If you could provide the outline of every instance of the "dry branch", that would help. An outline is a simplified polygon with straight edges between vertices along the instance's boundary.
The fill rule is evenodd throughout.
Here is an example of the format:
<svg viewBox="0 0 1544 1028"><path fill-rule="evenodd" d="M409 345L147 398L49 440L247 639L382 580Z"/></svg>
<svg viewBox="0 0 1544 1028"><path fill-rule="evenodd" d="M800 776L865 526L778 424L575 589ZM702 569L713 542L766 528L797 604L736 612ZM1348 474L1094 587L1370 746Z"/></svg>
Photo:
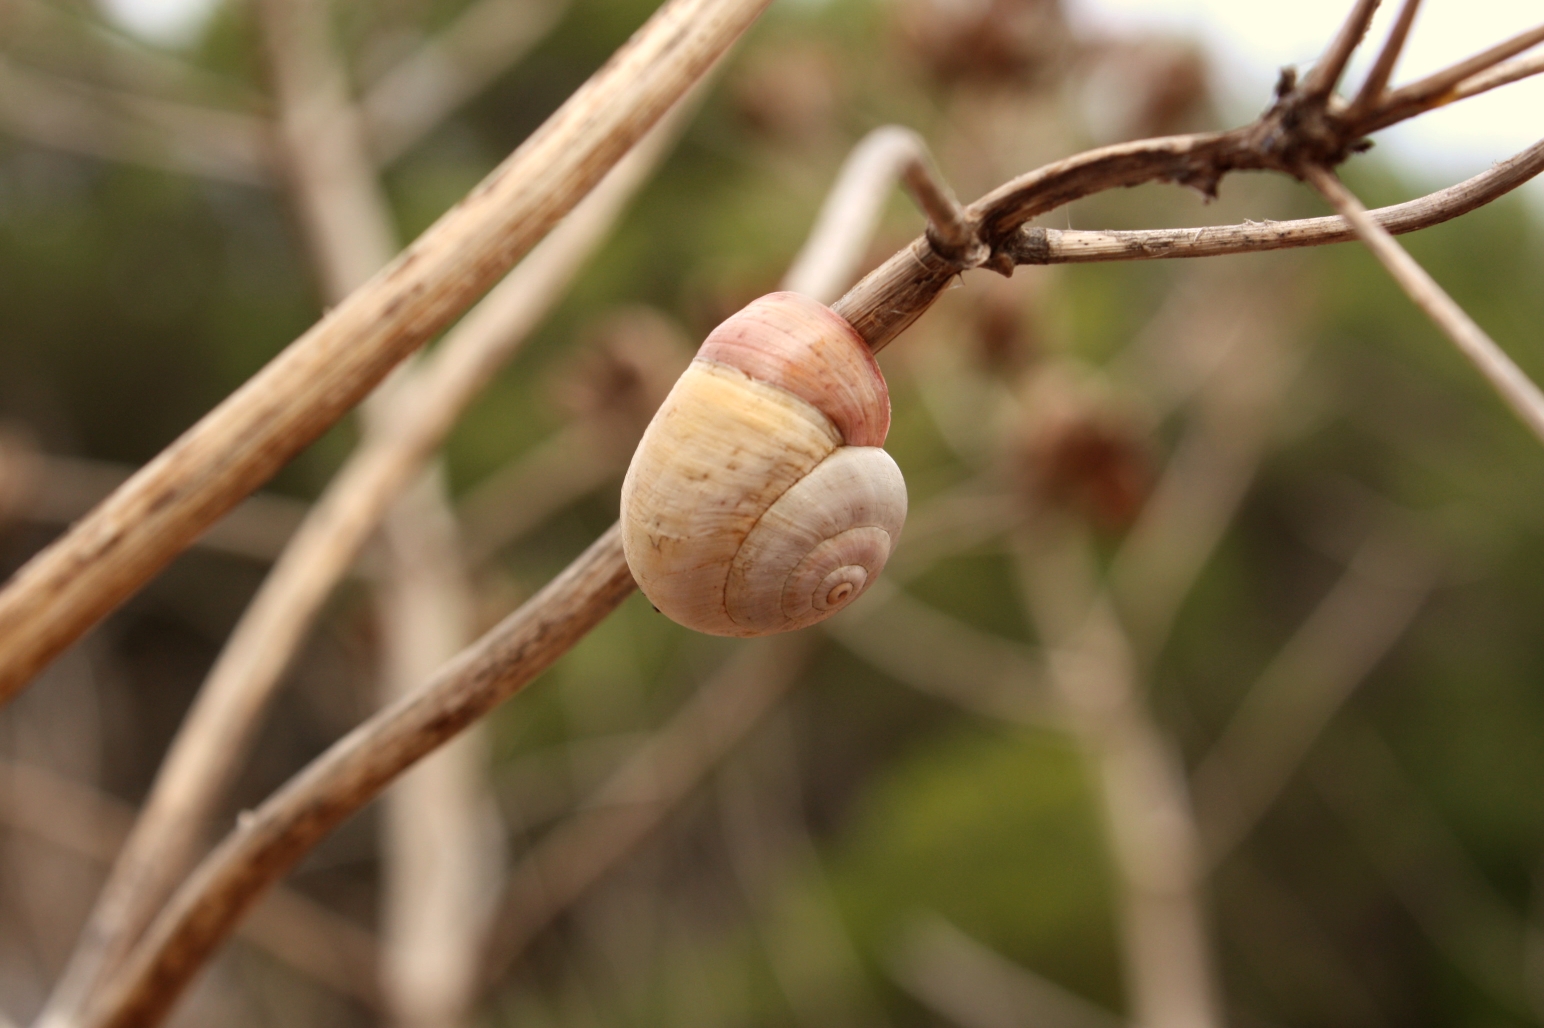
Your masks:
<svg viewBox="0 0 1544 1028"><path fill-rule="evenodd" d="M485 782L485 740L475 726L416 767L383 800L379 983L388 1020L402 1028L457 1028L474 1000L474 951L481 937L483 908L499 861L492 799ZM285 164L329 302L338 302L394 256L397 233L369 148L366 123L349 94L345 67L332 40L325 7L306 0L265 0L257 6L283 135ZM441 468L436 461L395 501L382 522L383 573L373 592L382 643L380 693L383 704L408 693L471 641L474 603ZM424 360L415 356L365 400L365 446L415 417L410 387ZM144 916L121 927L136 936L162 896L137 897ZM484 337L483 345L509 355L511 341ZM168 885L181 864L160 853ZM254 691L271 693L275 680L253 683ZM197 812L184 811L186 822L197 825ZM223 757L234 766L242 748ZM283 667L282 653L269 666Z"/></svg>
<svg viewBox="0 0 1544 1028"><path fill-rule="evenodd" d="M1374 123L1376 129L1419 113L1480 91L1471 85L1465 90L1466 81L1483 75L1502 62L1535 46L1544 41L1544 24L1517 35L1470 58L1389 93L1381 104L1383 111Z"/></svg>
<svg viewBox="0 0 1544 1028"><path fill-rule="evenodd" d="M621 553L619 532L609 530L545 588L446 667L422 689L387 708L348 735L244 819L175 895L82 1020L84 1028L145 1028L158 1023L199 968L258 895L335 826L374 797L405 768L446 742L541 673L619 605L636 588Z"/></svg>
<svg viewBox="0 0 1544 1028"><path fill-rule="evenodd" d="M1324 55L1315 64L1300 86L1301 93L1308 98L1324 100L1335 89L1352 55L1366 33L1381 0L1357 0ZM1398 49L1394 48L1390 60L1397 56Z"/></svg>
<svg viewBox="0 0 1544 1028"><path fill-rule="evenodd" d="M1395 66L1407 40L1409 32L1420 4L1420 0L1405 0L1397 16L1396 21L1356 97L1351 103L1351 110L1355 115L1372 107L1382 98Z"/></svg>
<svg viewBox="0 0 1544 1028"><path fill-rule="evenodd" d="M1355 228L1344 218L1335 216L1296 220L1247 222L1242 224L1174 229L1098 231L1054 229L1027 225L1010 242L1008 252L1016 264L1029 265L1206 257L1350 242L1357 238ZM1513 190L1544 171L1544 140L1462 182L1412 201L1370 211L1370 215L1391 234L1403 234L1440 224L1487 204Z"/></svg>
<svg viewBox="0 0 1544 1028"><path fill-rule="evenodd" d="M197 535L358 402L393 366L439 331L539 240L725 51L765 6L767 0L670 0L603 68L456 208L440 219L403 254L184 435L69 533L21 568L0 597L0 698L15 694L38 669L153 575Z"/></svg>

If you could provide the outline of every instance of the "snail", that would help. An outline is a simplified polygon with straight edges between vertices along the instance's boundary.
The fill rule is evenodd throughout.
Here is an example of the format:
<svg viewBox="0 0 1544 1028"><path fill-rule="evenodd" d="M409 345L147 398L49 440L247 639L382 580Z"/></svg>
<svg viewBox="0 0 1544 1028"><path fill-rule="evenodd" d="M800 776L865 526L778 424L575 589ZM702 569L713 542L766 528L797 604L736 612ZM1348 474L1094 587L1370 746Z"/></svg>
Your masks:
<svg viewBox="0 0 1544 1028"><path fill-rule="evenodd" d="M709 634L746 637L771 634L812 625L850 604L877 578L898 538L906 514L906 490L899 468L881 447L891 421L888 389L872 354L855 329L829 308L802 294L779 291L753 302L710 333L645 430L622 485L621 516L623 551L638 586L657 609L680 624Z"/></svg>

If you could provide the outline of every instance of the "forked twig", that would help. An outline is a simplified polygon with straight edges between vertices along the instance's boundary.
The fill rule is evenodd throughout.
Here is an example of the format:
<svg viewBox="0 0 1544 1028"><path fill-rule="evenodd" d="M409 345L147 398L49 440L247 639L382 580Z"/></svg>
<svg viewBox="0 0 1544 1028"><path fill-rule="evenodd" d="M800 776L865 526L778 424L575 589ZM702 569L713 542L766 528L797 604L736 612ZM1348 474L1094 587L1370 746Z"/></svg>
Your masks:
<svg viewBox="0 0 1544 1028"><path fill-rule="evenodd" d="M971 229L951 191L938 177L925 144L914 131L890 124L871 131L851 151L821 207L814 226L783 279L781 287L828 302L838 297L859 265L893 183L900 177L946 247L965 248L972 242Z"/></svg>
<svg viewBox="0 0 1544 1028"><path fill-rule="evenodd" d="M1004 248L1015 264L1030 265L1208 257L1349 242L1357 238L1356 231L1344 217L1332 216L1284 221L1266 221L1198 228L1100 231L1062 230L1033 226L1024 226ZM1392 234L1405 234L1448 221L1501 197L1544 171L1544 140L1466 180L1418 199L1368 212L1375 220ZM1540 55L1540 69L1544 71L1544 55Z"/></svg>

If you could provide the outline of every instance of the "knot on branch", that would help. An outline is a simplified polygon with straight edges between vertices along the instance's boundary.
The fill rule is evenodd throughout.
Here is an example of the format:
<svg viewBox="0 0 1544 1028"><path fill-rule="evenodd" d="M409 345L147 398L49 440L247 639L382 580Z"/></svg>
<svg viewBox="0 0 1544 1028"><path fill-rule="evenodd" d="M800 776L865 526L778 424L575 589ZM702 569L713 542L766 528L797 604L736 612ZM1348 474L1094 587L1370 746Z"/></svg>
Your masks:
<svg viewBox="0 0 1544 1028"><path fill-rule="evenodd" d="M1294 69L1282 68L1272 105L1250 129L1250 146L1268 166L1300 178L1300 169L1311 165L1333 168L1355 153L1364 152L1372 146L1359 119L1347 118L1348 106L1331 91L1320 91L1300 86Z"/></svg>
<svg viewBox="0 0 1544 1028"><path fill-rule="evenodd" d="M925 231L927 242L934 253L954 267L957 272L984 266L992 266L993 250L981 237L979 222L961 217L955 220L942 223L930 219Z"/></svg>

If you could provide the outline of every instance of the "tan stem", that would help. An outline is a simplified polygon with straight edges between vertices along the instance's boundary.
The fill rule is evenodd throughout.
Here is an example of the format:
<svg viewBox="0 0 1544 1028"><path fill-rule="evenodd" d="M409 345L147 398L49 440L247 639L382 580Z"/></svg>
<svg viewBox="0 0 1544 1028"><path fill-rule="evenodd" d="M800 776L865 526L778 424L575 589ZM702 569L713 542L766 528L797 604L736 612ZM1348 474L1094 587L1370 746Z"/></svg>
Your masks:
<svg viewBox="0 0 1544 1028"><path fill-rule="evenodd" d="M159 570L198 534L352 407L400 361L446 325L540 239L747 28L769 0L669 0L632 39L466 199L438 221L403 254L161 454L101 506L20 570L0 595L0 699L14 694L48 661Z"/></svg>
<svg viewBox="0 0 1544 1028"><path fill-rule="evenodd" d="M388 1019L401 1028L456 1028L464 1024L475 998L475 952L498 857L492 799L485 777L485 741L477 725L414 768L383 800L381 923L379 985ZM393 219L371 155L365 121L349 95L344 66L330 37L326 8L308 0L264 0L258 5L284 140L285 164L329 302L336 303L388 262L397 248ZM406 694L464 647L471 638L474 605L456 525L438 462L434 462L397 498L383 518L383 575L373 591L382 648L382 703ZM424 359L415 356L365 400L365 447L414 418L412 386ZM253 685L271 693L277 679Z"/></svg>

